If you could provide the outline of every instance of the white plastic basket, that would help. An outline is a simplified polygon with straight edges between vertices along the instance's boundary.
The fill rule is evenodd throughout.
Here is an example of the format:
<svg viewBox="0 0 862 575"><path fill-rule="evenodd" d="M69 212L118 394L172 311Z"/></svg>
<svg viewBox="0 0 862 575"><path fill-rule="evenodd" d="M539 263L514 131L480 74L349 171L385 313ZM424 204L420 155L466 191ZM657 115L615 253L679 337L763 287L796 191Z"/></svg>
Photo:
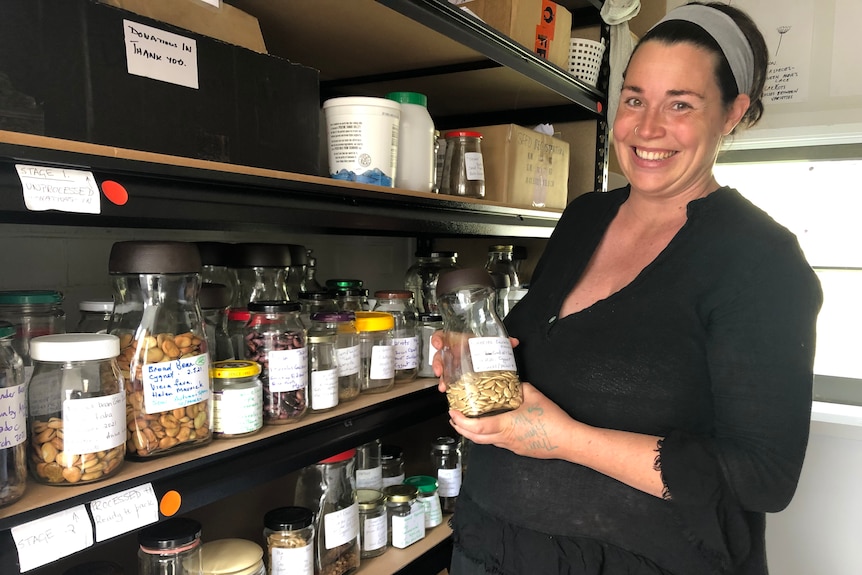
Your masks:
<svg viewBox="0 0 862 575"><path fill-rule="evenodd" d="M569 63L569 71L572 75L588 84L596 85L605 49L604 43L586 39L585 38L570 38Z"/></svg>

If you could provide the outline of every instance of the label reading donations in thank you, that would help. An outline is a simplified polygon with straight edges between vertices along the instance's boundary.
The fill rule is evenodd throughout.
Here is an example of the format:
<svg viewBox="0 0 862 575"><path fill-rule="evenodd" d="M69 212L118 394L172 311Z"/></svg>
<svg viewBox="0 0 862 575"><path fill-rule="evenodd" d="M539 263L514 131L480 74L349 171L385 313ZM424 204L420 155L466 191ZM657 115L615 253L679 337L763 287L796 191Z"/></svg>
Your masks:
<svg viewBox="0 0 862 575"><path fill-rule="evenodd" d="M72 213L100 214L101 194L92 172L64 168L16 164L16 170L22 185L24 202L27 209L33 211L42 211L53 210Z"/></svg>
<svg viewBox="0 0 862 575"><path fill-rule="evenodd" d="M143 366L144 411L148 414L157 413L195 404L208 399L210 394L210 387L208 354L204 353L196 356L169 362L150 363Z"/></svg>
<svg viewBox="0 0 862 575"><path fill-rule="evenodd" d="M128 73L195 89L199 89L198 58L196 40L132 21L123 19L123 24L126 56Z"/></svg>
<svg viewBox="0 0 862 575"><path fill-rule="evenodd" d="M513 351L510 343L508 339L499 337L475 337L468 340L473 367L475 372L498 371L516 371L516 365Z"/></svg>

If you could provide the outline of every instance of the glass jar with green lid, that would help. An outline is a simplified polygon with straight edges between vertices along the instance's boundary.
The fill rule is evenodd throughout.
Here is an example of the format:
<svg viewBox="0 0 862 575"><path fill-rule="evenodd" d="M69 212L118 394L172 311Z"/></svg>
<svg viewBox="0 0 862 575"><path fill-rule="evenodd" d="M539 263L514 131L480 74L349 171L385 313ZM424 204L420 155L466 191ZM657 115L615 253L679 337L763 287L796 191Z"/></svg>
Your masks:
<svg viewBox="0 0 862 575"><path fill-rule="evenodd" d="M260 430L263 425L263 388L259 375L262 367L256 362L245 360L224 360L213 363L210 370L213 382L213 435L217 438L227 438L248 436Z"/></svg>
<svg viewBox="0 0 862 575"><path fill-rule="evenodd" d="M416 486L418 490L417 500L423 504L425 515L425 528L430 529L439 525L442 523L442 514L441 503L438 494L438 482L434 477L428 476L411 476L404 480L404 484Z"/></svg>
<svg viewBox="0 0 862 575"><path fill-rule="evenodd" d="M357 311L355 314L357 331L359 335L360 357L360 390L364 393L375 393L388 391L392 389L395 383L395 349L393 339L393 332L395 325L394 317L390 313L382 312L363 312Z"/></svg>
<svg viewBox="0 0 862 575"><path fill-rule="evenodd" d="M314 514L309 508L294 506L287 506L269 510L264 517L264 529L263 533L267 547L267 563L269 567L269 575L314 575L314 541L315 537Z"/></svg>
<svg viewBox="0 0 862 575"><path fill-rule="evenodd" d="M424 506L417 501L418 489L412 485L401 484L388 486L383 490L387 512L388 528L389 533L388 542L390 546L403 549L424 538L425 534Z"/></svg>
<svg viewBox="0 0 862 575"><path fill-rule="evenodd" d="M24 376L23 362L11 343L17 329L9 322L0 320L0 447L0 503L0 507L11 504L22 497L26 489L27 469L27 424L26 420L27 412L26 383Z"/></svg>
<svg viewBox="0 0 862 575"><path fill-rule="evenodd" d="M368 290L361 288L339 288L333 290L338 308L339 310L348 311L368 311L370 307L368 300Z"/></svg>
<svg viewBox="0 0 862 575"><path fill-rule="evenodd" d="M248 540L237 538L226 538L206 542L201 545L200 570L201 575L267 575L263 559L263 550L260 545Z"/></svg>
<svg viewBox="0 0 862 575"><path fill-rule="evenodd" d="M383 492L373 489L356 489L356 495L359 512L360 555L364 559L379 556L388 549L388 524Z"/></svg>
<svg viewBox="0 0 862 575"><path fill-rule="evenodd" d="M0 292L0 319L10 322L16 329L16 334L13 340L13 346L23 361L25 368L25 380L28 381L32 372L32 363L29 351L29 343L32 338L40 336L65 332L65 313L62 307L63 297L62 292L51 290L21 290Z"/></svg>

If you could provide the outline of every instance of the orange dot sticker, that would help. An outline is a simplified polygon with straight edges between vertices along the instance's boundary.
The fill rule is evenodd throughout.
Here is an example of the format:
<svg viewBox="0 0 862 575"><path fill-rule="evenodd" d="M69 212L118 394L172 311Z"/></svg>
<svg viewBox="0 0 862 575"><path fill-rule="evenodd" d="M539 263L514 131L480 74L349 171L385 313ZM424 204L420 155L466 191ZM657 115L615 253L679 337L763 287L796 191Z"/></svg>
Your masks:
<svg viewBox="0 0 862 575"><path fill-rule="evenodd" d="M170 490L165 493L162 497L159 504L159 509L162 515L170 517L176 514L180 509L182 498L178 491Z"/></svg>
<svg viewBox="0 0 862 575"><path fill-rule="evenodd" d="M107 180L101 183L101 187L102 191L106 198L114 204L121 206L126 204L129 198L127 190L122 185L115 181Z"/></svg>

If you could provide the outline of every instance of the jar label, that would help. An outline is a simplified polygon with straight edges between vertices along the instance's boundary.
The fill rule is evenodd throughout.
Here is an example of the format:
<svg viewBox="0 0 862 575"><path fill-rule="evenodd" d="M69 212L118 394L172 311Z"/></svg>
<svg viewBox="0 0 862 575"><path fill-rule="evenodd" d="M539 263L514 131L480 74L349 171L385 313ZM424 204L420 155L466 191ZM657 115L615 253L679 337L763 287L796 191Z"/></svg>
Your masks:
<svg viewBox="0 0 862 575"><path fill-rule="evenodd" d="M354 541L358 535L358 504L354 502L352 505L341 510L326 514L323 516L325 544L326 549L332 549L344 544Z"/></svg>
<svg viewBox="0 0 862 575"><path fill-rule="evenodd" d="M394 346L388 345L376 345L372 347L371 356L369 379L375 380L388 379L394 378L395 362L395 350Z"/></svg>
<svg viewBox="0 0 862 575"><path fill-rule="evenodd" d="M352 346L343 348L339 348L336 350L337 354L338 370L339 377L349 376L358 373L360 369L360 361L359 344Z"/></svg>
<svg viewBox="0 0 862 575"><path fill-rule="evenodd" d="M267 352L269 389L273 392L284 392L304 390L307 386L308 380L308 359L307 348L303 347L298 349L284 350L273 350Z"/></svg>
<svg viewBox="0 0 862 575"><path fill-rule="evenodd" d="M256 386L245 389L227 389L218 394L214 394L213 409L213 432L232 435L253 432L263 427L263 404L261 387Z"/></svg>
<svg viewBox="0 0 862 575"><path fill-rule="evenodd" d="M403 483L405 478L405 473L400 474L395 476L387 477L382 477L382 486L383 488L387 487L391 485L398 485Z"/></svg>
<svg viewBox="0 0 862 575"><path fill-rule="evenodd" d="M392 546L398 548L405 548L425 537L425 529L424 506L420 503L414 501L415 505L411 505L411 512L405 516L392 516Z"/></svg>
<svg viewBox="0 0 862 575"><path fill-rule="evenodd" d="M464 156L464 160L467 180L476 181L485 181L483 159L481 152L465 152Z"/></svg>
<svg viewBox="0 0 862 575"><path fill-rule="evenodd" d="M209 359L207 352L195 356L168 362L150 363L142 366L144 401L143 411L147 414L154 414L196 404L209 399L210 393Z"/></svg>
<svg viewBox="0 0 862 575"><path fill-rule="evenodd" d="M356 489L368 489L381 490L383 486L382 466L369 469L356 469Z"/></svg>
<svg viewBox="0 0 862 575"><path fill-rule="evenodd" d="M455 469L437 469L438 487L438 495L442 497L456 497L459 495L462 478L461 466L459 463Z"/></svg>
<svg viewBox="0 0 862 575"><path fill-rule="evenodd" d="M514 355L510 342L507 338L497 337L475 337L468 340L474 372L497 371L517 371Z"/></svg>
<svg viewBox="0 0 862 575"><path fill-rule="evenodd" d="M395 370L401 370L413 369L418 366L419 356L419 341L417 336L404 338L394 338L393 343L395 350Z"/></svg>
<svg viewBox="0 0 862 575"><path fill-rule="evenodd" d="M313 547L310 543L302 547L293 548L271 547L270 552L270 559L269 563L270 567L269 575L313 575L314 569L314 562Z"/></svg>
<svg viewBox="0 0 862 575"><path fill-rule="evenodd" d="M123 444L126 440L126 404L125 391L118 393L100 397L67 400L63 401L63 410L64 452L71 454L88 454L111 449Z"/></svg>
<svg viewBox="0 0 862 575"><path fill-rule="evenodd" d="M432 495L426 496L421 496L417 499L423 504L425 513L425 528L430 529L442 523L442 511L438 494L436 492Z"/></svg>
<svg viewBox="0 0 862 575"><path fill-rule="evenodd" d="M366 518L363 523L361 546L361 551L371 551L379 549L387 545L388 532L387 517L384 512L378 517Z"/></svg>
<svg viewBox="0 0 862 575"><path fill-rule="evenodd" d="M26 391L26 385L22 384L4 388L0 388L0 449L7 449L23 443L27 438L27 429L26 420L27 414Z"/></svg>
<svg viewBox="0 0 862 575"><path fill-rule="evenodd" d="M338 404L338 369L330 369L326 370L312 371L311 376L310 405L311 409L315 410L326 409L334 407Z"/></svg>

